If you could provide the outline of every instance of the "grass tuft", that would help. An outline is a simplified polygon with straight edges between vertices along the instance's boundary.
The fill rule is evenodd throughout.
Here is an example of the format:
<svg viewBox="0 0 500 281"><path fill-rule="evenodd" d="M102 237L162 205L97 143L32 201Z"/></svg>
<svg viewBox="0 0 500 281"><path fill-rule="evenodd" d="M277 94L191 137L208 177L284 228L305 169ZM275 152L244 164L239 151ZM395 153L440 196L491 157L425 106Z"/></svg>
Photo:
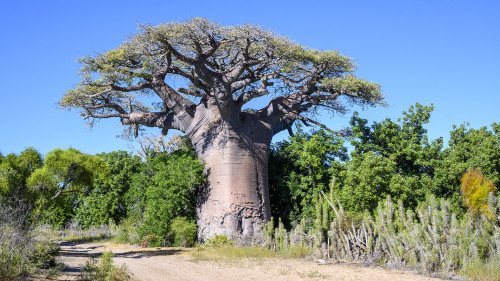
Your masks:
<svg viewBox="0 0 500 281"><path fill-rule="evenodd" d="M297 274L302 278L319 278L324 279L328 277L328 275L320 272L320 271L311 269L311 270L300 272L302 271L298 271Z"/></svg>
<svg viewBox="0 0 500 281"><path fill-rule="evenodd" d="M486 263L479 259L475 259L469 263L465 264L461 270L461 275L465 276L471 280L478 281L496 281L500 280L500 257L497 256Z"/></svg>
<svg viewBox="0 0 500 281"><path fill-rule="evenodd" d="M95 281L93 280L102 281L125 281L132 280L128 271L125 265L118 267L114 265L112 259L114 255L111 251L105 251L101 256L98 261L96 259L92 258L88 260L82 269L81 273L78 280L83 281Z"/></svg>

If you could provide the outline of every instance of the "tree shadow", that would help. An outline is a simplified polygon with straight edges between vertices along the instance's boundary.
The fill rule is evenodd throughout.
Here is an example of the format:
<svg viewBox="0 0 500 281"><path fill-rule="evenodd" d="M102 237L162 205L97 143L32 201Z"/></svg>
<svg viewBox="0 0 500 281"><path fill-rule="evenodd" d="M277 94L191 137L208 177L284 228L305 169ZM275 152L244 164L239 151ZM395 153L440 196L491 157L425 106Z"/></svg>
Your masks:
<svg viewBox="0 0 500 281"><path fill-rule="evenodd" d="M132 258L136 259L141 258L145 258L153 256L168 256L181 254L186 252L186 250L180 249L165 249L153 250L153 251L145 249L143 250L139 249L137 250L133 250L122 252L120 252L114 253L114 257L125 258Z"/></svg>
<svg viewBox="0 0 500 281"><path fill-rule="evenodd" d="M83 246L86 244L78 244L70 242L61 242L58 244L62 247L73 247L79 245L82 247L72 248L65 248L61 249L58 256L63 257L72 257L93 258L97 258L101 256L103 251L112 251L115 257L125 257L138 258L152 256L164 256L181 254L186 252L186 250L181 248L158 248L154 249L150 248L142 248L126 250L116 249L104 249L103 245ZM93 251L99 248L102 248L102 252L95 252Z"/></svg>

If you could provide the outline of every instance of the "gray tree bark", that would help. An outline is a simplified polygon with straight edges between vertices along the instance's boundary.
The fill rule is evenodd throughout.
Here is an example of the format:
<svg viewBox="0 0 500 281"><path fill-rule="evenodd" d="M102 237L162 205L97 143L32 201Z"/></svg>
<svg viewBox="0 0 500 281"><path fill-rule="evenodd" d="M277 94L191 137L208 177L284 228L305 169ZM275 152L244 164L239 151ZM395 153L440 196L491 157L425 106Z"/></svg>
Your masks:
<svg viewBox="0 0 500 281"><path fill-rule="evenodd" d="M224 141L223 147L208 149L201 157L205 163L207 175L207 184L200 189L197 206L197 218L199 229L199 239L204 240L217 234L226 235L231 238L236 238L240 236L250 237L260 233L263 223L269 220L271 216L270 212L269 193L267 173L267 165L268 151L263 149L266 145L259 147L245 147L245 141L236 140Z"/></svg>
<svg viewBox="0 0 500 281"><path fill-rule="evenodd" d="M267 222L271 216L270 209L268 179L268 159L272 132L269 122L255 114L244 112L229 120L223 120L217 112L217 107L210 109L196 111L200 113L199 122L189 134L198 155L204 162L207 176L207 183L200 188L197 205L197 217L199 229L199 239L205 240L218 234L226 235L230 238L253 237L261 233L263 223Z"/></svg>

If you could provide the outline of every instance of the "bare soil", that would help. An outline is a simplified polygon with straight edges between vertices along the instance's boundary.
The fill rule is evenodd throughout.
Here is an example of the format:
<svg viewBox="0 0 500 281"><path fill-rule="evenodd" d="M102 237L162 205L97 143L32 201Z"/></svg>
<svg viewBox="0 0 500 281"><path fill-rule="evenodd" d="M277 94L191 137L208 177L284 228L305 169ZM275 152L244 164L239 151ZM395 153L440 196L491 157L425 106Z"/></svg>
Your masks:
<svg viewBox="0 0 500 281"><path fill-rule="evenodd" d="M91 257L97 257L104 251L110 250L115 254L114 263L119 266L125 264L135 280L149 281L154 280L188 280L192 281L203 280L235 280L239 281L250 280L333 280L354 281L369 280L378 281L407 280L411 281L440 280L435 278L420 276L407 271L391 270L380 268L366 267L350 264L323 264L313 261L290 259L268 258L253 259L249 258L232 260L224 259L214 261L195 258L189 254L190 249L176 248L154 248L144 249L129 245L105 243L78 244L62 242L59 261L64 263L66 267L62 275L57 280L76 280L85 262Z"/></svg>

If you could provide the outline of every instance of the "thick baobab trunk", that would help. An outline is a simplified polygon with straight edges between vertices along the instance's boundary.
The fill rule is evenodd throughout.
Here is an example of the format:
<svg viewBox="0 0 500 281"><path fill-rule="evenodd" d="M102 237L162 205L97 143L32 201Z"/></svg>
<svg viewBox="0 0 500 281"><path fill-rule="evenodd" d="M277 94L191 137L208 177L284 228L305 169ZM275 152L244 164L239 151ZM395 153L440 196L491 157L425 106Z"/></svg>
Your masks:
<svg viewBox="0 0 500 281"><path fill-rule="evenodd" d="M271 218L270 209L268 179L268 160L271 137L270 129L263 123L250 121L248 126L245 122L238 122L237 126L227 124L207 127L212 129L199 131L192 138L194 145L199 157L204 161L207 175L207 184L200 189L197 206L197 217L199 229L198 238L203 241L218 234L225 235L233 239L252 238L261 234L263 224Z"/></svg>
<svg viewBox="0 0 500 281"><path fill-rule="evenodd" d="M262 224L270 219L270 209L267 170L267 161L262 161L261 157L257 156L254 151L244 149L236 144L228 144L226 148L209 150L203 158L206 166L208 184L202 188L199 195L197 212L199 228L199 238L204 240L217 234L222 234L231 237L241 236L246 237L258 235L262 229Z"/></svg>

